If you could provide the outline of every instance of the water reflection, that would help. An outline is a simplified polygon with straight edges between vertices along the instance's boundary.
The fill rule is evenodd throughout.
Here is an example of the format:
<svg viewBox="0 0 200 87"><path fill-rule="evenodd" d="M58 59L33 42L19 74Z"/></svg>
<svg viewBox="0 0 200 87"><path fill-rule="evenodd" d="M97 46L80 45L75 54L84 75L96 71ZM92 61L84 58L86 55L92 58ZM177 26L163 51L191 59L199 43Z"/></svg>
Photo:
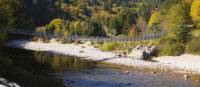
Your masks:
<svg viewBox="0 0 200 87"><path fill-rule="evenodd" d="M53 53L47 52L34 52L34 55L36 59L39 63L42 63L49 64L53 70L57 71L61 71L65 70L69 71L73 71L77 72L85 69L91 69L95 68L95 62L84 60L80 58L76 57L61 55L51 54Z"/></svg>
<svg viewBox="0 0 200 87"><path fill-rule="evenodd" d="M50 75L47 73L53 73L54 69L52 68L50 64L46 63L38 62L39 57L38 59L34 54L36 54L32 51L24 50L15 48L3 47L1 48L0 49L0 77L2 77L14 82L18 83L21 87L66 87L60 79L55 78L55 76L54 75Z"/></svg>

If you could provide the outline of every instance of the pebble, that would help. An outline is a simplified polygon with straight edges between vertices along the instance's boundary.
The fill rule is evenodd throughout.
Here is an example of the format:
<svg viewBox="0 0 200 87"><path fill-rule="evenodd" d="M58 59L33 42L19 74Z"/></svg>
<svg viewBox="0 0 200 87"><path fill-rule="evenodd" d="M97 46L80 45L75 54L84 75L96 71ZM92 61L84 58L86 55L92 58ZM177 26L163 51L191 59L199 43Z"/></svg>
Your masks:
<svg viewBox="0 0 200 87"><path fill-rule="evenodd" d="M185 78L189 78L189 76L187 75L182 76Z"/></svg>
<svg viewBox="0 0 200 87"><path fill-rule="evenodd" d="M156 72L155 71L151 71L152 74L156 74Z"/></svg>
<svg viewBox="0 0 200 87"><path fill-rule="evenodd" d="M126 74L127 74L131 73L128 71L123 72Z"/></svg>

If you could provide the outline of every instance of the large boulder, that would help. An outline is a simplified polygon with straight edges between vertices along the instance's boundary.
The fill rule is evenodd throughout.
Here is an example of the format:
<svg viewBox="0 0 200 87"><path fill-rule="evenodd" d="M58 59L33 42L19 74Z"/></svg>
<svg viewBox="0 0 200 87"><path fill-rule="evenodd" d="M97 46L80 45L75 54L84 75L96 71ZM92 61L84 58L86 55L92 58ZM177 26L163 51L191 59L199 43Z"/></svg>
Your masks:
<svg viewBox="0 0 200 87"><path fill-rule="evenodd" d="M148 51L148 54L152 55L150 56L154 56L158 53L156 53L157 47L156 46L152 46Z"/></svg>
<svg viewBox="0 0 200 87"><path fill-rule="evenodd" d="M142 50L132 50L132 52L127 56L130 57L138 59L147 59L149 57L147 52Z"/></svg>
<svg viewBox="0 0 200 87"><path fill-rule="evenodd" d="M92 45L94 43L91 41L85 41L85 44L88 45Z"/></svg>
<svg viewBox="0 0 200 87"><path fill-rule="evenodd" d="M135 48L133 48L131 52L128 56L133 58L140 59L144 59L142 60L147 59L151 56L154 56L156 53L155 54L156 50L156 46L147 46L140 45L136 46Z"/></svg>

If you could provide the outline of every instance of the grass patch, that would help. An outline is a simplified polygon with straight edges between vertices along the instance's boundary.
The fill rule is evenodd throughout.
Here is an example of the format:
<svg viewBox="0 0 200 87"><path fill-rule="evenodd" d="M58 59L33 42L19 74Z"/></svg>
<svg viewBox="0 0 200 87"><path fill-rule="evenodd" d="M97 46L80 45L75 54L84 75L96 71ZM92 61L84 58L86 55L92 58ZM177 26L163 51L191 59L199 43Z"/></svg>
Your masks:
<svg viewBox="0 0 200 87"><path fill-rule="evenodd" d="M122 46L121 45L120 43L113 42L115 43L104 43L102 47L100 49L104 51L113 51L118 49Z"/></svg>

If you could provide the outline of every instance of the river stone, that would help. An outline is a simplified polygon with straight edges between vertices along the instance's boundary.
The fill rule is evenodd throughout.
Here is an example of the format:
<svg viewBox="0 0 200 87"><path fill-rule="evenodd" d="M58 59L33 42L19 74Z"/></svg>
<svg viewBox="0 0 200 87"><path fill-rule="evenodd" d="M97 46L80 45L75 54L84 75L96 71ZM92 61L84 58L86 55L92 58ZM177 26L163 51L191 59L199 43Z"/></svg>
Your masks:
<svg viewBox="0 0 200 87"><path fill-rule="evenodd" d="M7 86L0 84L0 87L7 87Z"/></svg>
<svg viewBox="0 0 200 87"><path fill-rule="evenodd" d="M7 80L3 78L0 78L0 87L20 87L17 83L11 82L10 82Z"/></svg>
<svg viewBox="0 0 200 87"><path fill-rule="evenodd" d="M154 56L156 53L155 54L156 50L156 46L147 46L139 45L134 48L132 50L130 54L128 54L128 56L133 58L140 59L147 59L151 56Z"/></svg>
<svg viewBox="0 0 200 87"><path fill-rule="evenodd" d="M54 38L52 39L50 39L50 43L54 43L58 41Z"/></svg>
<svg viewBox="0 0 200 87"><path fill-rule="evenodd" d="M152 74L156 74L156 72L155 71L151 71Z"/></svg>
<svg viewBox="0 0 200 87"><path fill-rule="evenodd" d="M128 56L133 58L140 59L147 59L148 57L148 53L145 51L137 50L133 50Z"/></svg>
<svg viewBox="0 0 200 87"><path fill-rule="evenodd" d="M148 54L151 55L155 55L156 53L155 54L156 50L157 47L156 46L152 46L148 51Z"/></svg>
<svg viewBox="0 0 200 87"><path fill-rule="evenodd" d="M85 44L88 45L92 45L92 41L86 41Z"/></svg>
<svg viewBox="0 0 200 87"><path fill-rule="evenodd" d="M189 78L189 76L187 75L182 76L185 78Z"/></svg>

